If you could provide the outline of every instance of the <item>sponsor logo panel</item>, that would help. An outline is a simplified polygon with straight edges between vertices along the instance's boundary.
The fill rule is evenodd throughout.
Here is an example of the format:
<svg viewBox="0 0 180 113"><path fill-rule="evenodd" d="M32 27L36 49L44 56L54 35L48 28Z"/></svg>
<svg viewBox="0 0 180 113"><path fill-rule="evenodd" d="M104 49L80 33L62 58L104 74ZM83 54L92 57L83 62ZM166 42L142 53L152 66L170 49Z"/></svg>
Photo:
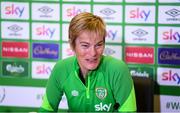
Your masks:
<svg viewBox="0 0 180 113"><path fill-rule="evenodd" d="M0 103L1 106L11 106L28 107L37 107L41 106L42 101L42 97L45 91L45 89L44 88L36 87L25 87L21 86L23 87L9 86L0 86L0 89L3 96L4 94L4 99ZM19 97L22 99L16 98L14 97Z"/></svg>
<svg viewBox="0 0 180 113"><path fill-rule="evenodd" d="M25 22L12 22L2 21L1 24L1 28L2 38L7 39L29 39L29 23Z"/></svg>
<svg viewBox="0 0 180 113"><path fill-rule="evenodd" d="M45 92L45 88L43 87L28 87L20 86L22 87L18 86L0 86L0 106L10 106L27 107L33 107L38 108L40 107L42 103L42 99ZM66 96L64 94L62 98L62 99L59 105L59 108L67 109L68 108ZM14 97L21 97L21 99L17 98Z"/></svg>
<svg viewBox="0 0 180 113"><path fill-rule="evenodd" d="M146 77L153 77L154 73L154 69L151 67L142 67L138 66L134 67L136 66L132 67L134 66L129 66L130 74L133 76Z"/></svg>
<svg viewBox="0 0 180 113"><path fill-rule="evenodd" d="M144 47L146 46L142 47L144 46L140 47L129 47L131 46L127 47L129 46L125 47L125 60L127 63L131 63L144 64L154 64L154 47Z"/></svg>
<svg viewBox="0 0 180 113"><path fill-rule="evenodd" d="M28 77L29 71L29 67L28 69L29 65L28 62L24 61L2 61L2 74L3 76L16 77Z"/></svg>
<svg viewBox="0 0 180 113"><path fill-rule="evenodd" d="M51 23L52 24L44 23L32 23L32 39L37 40L53 40L57 41L60 40L60 29L59 24L55 24Z"/></svg>
<svg viewBox="0 0 180 113"><path fill-rule="evenodd" d="M164 44L168 45L172 44L176 44L176 45L180 44L180 27L158 27L158 44Z"/></svg>
<svg viewBox="0 0 180 113"><path fill-rule="evenodd" d="M50 75L55 64L55 62L45 62L33 61L32 64L32 78L39 79L48 79Z"/></svg>
<svg viewBox="0 0 180 113"><path fill-rule="evenodd" d="M158 15L158 23L165 24L179 24L180 22L180 8L176 6L159 6L158 12L159 10Z"/></svg>
<svg viewBox="0 0 180 113"><path fill-rule="evenodd" d="M126 9L125 16L125 22L128 23L155 23L155 6L148 6L144 7L146 6L142 6L130 5L132 6L128 5L127 5L125 9Z"/></svg>
<svg viewBox="0 0 180 113"><path fill-rule="evenodd" d="M2 44L2 57L6 57L19 58L28 58L29 56L29 43L27 42L17 42L3 41Z"/></svg>
<svg viewBox="0 0 180 113"><path fill-rule="evenodd" d="M29 19L29 5L28 3L8 2L1 2L1 18L6 19L27 19L25 20Z"/></svg>
<svg viewBox="0 0 180 113"><path fill-rule="evenodd" d="M105 45L104 53L102 53L106 56L111 56L121 60L122 58L122 46L116 45Z"/></svg>
<svg viewBox="0 0 180 113"><path fill-rule="evenodd" d="M155 42L155 34L154 30L155 31L154 27L150 27L138 26L126 26L125 29L125 41L126 43L143 44L154 44Z"/></svg>
<svg viewBox="0 0 180 113"><path fill-rule="evenodd" d="M122 42L122 26L119 26L107 25L107 31L106 42L120 43Z"/></svg>
<svg viewBox="0 0 180 113"><path fill-rule="evenodd" d="M94 9L93 13L102 17L105 22L112 22L121 23L122 21L122 5L94 5L93 8Z"/></svg>
<svg viewBox="0 0 180 113"><path fill-rule="evenodd" d="M62 51L63 55L62 53L62 59L64 59L74 55L74 53L69 44L70 43L63 43L62 46Z"/></svg>
<svg viewBox="0 0 180 113"><path fill-rule="evenodd" d="M55 4L41 3L32 3L32 19L35 20L42 20L55 21L59 21L60 19L60 8L59 4Z"/></svg>
<svg viewBox="0 0 180 113"><path fill-rule="evenodd" d="M160 95L160 111L163 112L171 112L178 113L180 110L180 102L179 99L180 101L180 96L174 96L164 95Z"/></svg>
<svg viewBox="0 0 180 113"><path fill-rule="evenodd" d="M51 43L33 43L32 45L32 49L33 53L32 51L33 58L37 58L48 59L58 59L59 57L59 44Z"/></svg>
<svg viewBox="0 0 180 113"><path fill-rule="evenodd" d="M62 7L62 15L63 21L69 21L75 16L80 13L85 12L90 12L90 5L84 4L80 5L82 4L63 4Z"/></svg>
<svg viewBox="0 0 180 113"><path fill-rule="evenodd" d="M157 70L157 80L160 85L175 86L180 86L180 69L178 68L160 68L160 66Z"/></svg>
<svg viewBox="0 0 180 113"><path fill-rule="evenodd" d="M158 48L158 64L167 64L176 65L180 65L180 48Z"/></svg>

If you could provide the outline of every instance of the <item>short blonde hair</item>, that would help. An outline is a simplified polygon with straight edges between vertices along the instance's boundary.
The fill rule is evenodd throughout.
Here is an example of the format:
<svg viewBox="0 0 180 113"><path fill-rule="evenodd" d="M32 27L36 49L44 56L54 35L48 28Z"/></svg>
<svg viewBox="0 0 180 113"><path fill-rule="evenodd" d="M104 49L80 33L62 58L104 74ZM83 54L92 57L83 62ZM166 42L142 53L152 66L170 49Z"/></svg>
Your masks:
<svg viewBox="0 0 180 113"><path fill-rule="evenodd" d="M104 22L101 17L100 17L96 15L91 14L93 13L83 12L85 13L81 13L77 15L73 18L72 19L69 26L69 40L70 44L73 49L75 48L75 41L78 36L83 32L85 31L94 33L99 36L104 38L104 42L105 41L106 33L106 26Z"/></svg>

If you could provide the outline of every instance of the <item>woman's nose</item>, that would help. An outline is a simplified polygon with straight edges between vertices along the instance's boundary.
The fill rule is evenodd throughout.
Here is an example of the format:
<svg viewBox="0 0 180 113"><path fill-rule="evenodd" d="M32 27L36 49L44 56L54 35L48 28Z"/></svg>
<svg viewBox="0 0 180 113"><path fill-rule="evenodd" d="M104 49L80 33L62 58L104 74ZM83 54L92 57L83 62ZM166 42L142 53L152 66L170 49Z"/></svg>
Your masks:
<svg viewBox="0 0 180 113"><path fill-rule="evenodd" d="M97 52L96 48L95 47L91 47L90 49L90 53L88 53L92 56L96 56Z"/></svg>

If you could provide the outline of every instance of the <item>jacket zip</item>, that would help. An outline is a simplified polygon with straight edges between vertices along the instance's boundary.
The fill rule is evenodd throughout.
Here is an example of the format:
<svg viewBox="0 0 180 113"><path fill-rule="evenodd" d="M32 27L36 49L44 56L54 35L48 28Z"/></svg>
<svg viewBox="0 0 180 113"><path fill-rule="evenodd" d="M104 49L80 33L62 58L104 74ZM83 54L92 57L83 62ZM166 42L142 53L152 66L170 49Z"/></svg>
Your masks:
<svg viewBox="0 0 180 113"><path fill-rule="evenodd" d="M88 81L87 86L83 84L81 80L80 80L78 75L76 71L75 70L75 74L77 78L82 84L85 88L86 90L86 98L89 99L90 97L89 93L90 87L90 78L88 74L87 78L88 76L88 80L87 83Z"/></svg>

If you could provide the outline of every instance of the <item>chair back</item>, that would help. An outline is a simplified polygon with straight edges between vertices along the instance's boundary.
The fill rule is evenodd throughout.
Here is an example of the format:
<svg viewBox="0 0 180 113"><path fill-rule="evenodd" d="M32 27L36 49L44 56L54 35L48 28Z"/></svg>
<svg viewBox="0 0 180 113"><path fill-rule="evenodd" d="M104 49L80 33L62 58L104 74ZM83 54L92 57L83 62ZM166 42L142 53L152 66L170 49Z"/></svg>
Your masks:
<svg viewBox="0 0 180 113"><path fill-rule="evenodd" d="M136 96L137 112L153 112L153 102L154 86L153 81L152 79L148 77L144 77L132 76L134 83L135 92Z"/></svg>

